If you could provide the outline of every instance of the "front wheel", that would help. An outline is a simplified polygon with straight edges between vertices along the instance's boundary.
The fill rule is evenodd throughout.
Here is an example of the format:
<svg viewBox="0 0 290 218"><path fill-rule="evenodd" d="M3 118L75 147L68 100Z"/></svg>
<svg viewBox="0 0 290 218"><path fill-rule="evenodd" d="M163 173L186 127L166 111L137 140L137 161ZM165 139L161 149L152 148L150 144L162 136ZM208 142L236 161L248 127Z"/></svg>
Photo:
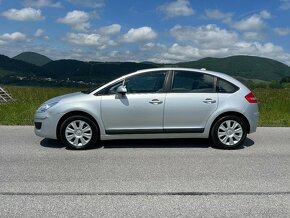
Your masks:
<svg viewBox="0 0 290 218"><path fill-rule="evenodd" d="M62 124L60 130L61 141L69 147L74 149L78 149L78 150L87 148L92 146L96 144L98 140L98 128L94 122L88 118L84 116L76 115L77 116L72 116L66 119Z"/></svg>
<svg viewBox="0 0 290 218"><path fill-rule="evenodd" d="M225 116L216 121L212 129L211 134L211 139L215 145L216 147L220 148L229 149L233 149L239 147L244 141L246 137L247 133L247 131L246 126L244 122L241 118L234 116Z"/></svg>

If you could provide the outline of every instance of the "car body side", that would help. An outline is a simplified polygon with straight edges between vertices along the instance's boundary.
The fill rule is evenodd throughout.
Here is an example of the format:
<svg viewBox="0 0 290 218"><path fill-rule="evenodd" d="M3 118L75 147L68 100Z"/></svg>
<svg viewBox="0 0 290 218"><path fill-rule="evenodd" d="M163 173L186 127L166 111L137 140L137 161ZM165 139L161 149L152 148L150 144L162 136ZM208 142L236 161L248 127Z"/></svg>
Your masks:
<svg viewBox="0 0 290 218"><path fill-rule="evenodd" d="M213 124L218 117L227 114L234 114L239 116L244 119L248 128L248 134L256 131L259 116L257 104L249 104L245 98L245 96L251 91L237 80L225 74L209 71L192 69L192 70L180 68L157 68L154 69L138 71L119 78L97 89L89 94L75 93L58 97L61 103L56 104L53 108L49 109L44 113L35 113L35 122L42 122L42 129L35 129L36 135L47 138L57 139L60 125L65 118L73 114L78 114L87 115L95 121L99 129L101 140L124 139L137 139L170 138L208 138ZM113 84L121 81L129 77L143 73L155 71L161 71L159 70L170 71L178 70L181 71L189 71L212 75L225 80L238 86L239 90L237 92L229 94L227 93L217 93L217 107L205 122L205 124L203 132L193 133L166 133L148 134L144 133L140 134L107 134L102 117L102 109L101 104L104 96L96 93ZM171 94L165 92L165 108L166 106L166 95ZM55 101L57 98L47 101L50 102ZM133 94L138 96L143 94ZM163 123L164 121L164 114L163 116ZM178 93L176 93L178 98Z"/></svg>

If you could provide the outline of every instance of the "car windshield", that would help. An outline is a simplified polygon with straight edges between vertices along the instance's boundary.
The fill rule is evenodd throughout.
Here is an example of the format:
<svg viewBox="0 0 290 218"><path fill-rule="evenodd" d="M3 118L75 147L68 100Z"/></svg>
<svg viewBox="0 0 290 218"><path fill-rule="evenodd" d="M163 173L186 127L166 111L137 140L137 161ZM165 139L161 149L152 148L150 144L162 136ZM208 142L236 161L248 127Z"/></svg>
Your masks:
<svg viewBox="0 0 290 218"><path fill-rule="evenodd" d="M103 85L102 83L100 86L91 88L90 89L82 90L81 93L88 94L89 94Z"/></svg>

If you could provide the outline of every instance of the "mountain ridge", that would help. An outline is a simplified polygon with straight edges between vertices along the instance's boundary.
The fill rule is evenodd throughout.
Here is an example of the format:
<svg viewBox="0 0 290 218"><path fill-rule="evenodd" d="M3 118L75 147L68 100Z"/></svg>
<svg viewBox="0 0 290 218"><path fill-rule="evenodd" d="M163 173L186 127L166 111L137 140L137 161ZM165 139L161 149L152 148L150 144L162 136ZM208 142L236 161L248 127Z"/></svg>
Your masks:
<svg viewBox="0 0 290 218"><path fill-rule="evenodd" d="M182 62L174 64L163 64L148 62L142 62L138 63L134 62L100 62L92 61L86 62L77 60L65 59L51 61L41 66L19 60L2 55L0 55L0 83L5 83L19 77L30 78L48 78L57 81L65 81L69 80L76 81L82 81L86 83L94 83L98 84L106 82L123 75L138 70L151 68L171 66L193 68L198 69L205 68L208 70L222 72L238 78L254 79L267 81L276 80L281 80L282 78L290 76L290 67L278 61L267 58L252 56L239 55L222 58L207 57L196 61Z"/></svg>
<svg viewBox="0 0 290 218"><path fill-rule="evenodd" d="M37 66L42 66L52 61L51 59L41 54L34 52L23 52L12 58L15 59L20 60L25 62L33 64Z"/></svg>

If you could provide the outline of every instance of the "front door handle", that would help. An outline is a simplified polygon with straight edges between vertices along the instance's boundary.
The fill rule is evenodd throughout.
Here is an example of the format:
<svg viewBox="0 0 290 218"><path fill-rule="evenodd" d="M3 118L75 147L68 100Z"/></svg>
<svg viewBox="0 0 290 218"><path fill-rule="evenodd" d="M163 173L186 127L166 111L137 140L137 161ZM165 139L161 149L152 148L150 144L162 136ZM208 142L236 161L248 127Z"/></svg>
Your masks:
<svg viewBox="0 0 290 218"><path fill-rule="evenodd" d="M210 98L205 98L207 99L203 100L204 103L211 104L216 103L216 100L214 100Z"/></svg>
<svg viewBox="0 0 290 218"><path fill-rule="evenodd" d="M164 102L159 100L160 99L154 99L150 101L149 102L149 103L155 105L161 104Z"/></svg>

